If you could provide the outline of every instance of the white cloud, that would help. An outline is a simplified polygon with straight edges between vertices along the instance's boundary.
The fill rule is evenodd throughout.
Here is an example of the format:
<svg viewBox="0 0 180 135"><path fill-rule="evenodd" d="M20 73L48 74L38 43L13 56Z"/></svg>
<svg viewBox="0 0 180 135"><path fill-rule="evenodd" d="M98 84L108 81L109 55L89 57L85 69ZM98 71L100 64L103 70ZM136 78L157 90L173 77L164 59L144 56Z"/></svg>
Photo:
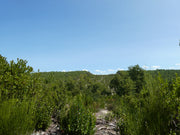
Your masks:
<svg viewBox="0 0 180 135"><path fill-rule="evenodd" d="M168 69L179 70L180 69L180 65L176 65L176 66L169 67Z"/></svg>
<svg viewBox="0 0 180 135"><path fill-rule="evenodd" d="M159 66L152 66L152 68L153 70L158 69L161 67Z"/></svg>
<svg viewBox="0 0 180 135"><path fill-rule="evenodd" d="M143 65L142 68L144 69L148 69L149 67L150 66Z"/></svg>
<svg viewBox="0 0 180 135"><path fill-rule="evenodd" d="M118 71L121 71L126 69L117 68L119 69L114 69L100 70L95 70L95 74L114 74Z"/></svg>
<svg viewBox="0 0 180 135"><path fill-rule="evenodd" d="M109 69L106 71L111 72L116 72L118 70L113 69Z"/></svg>
<svg viewBox="0 0 180 135"><path fill-rule="evenodd" d="M171 70L172 69L177 69L177 67L171 67L167 68Z"/></svg>
<svg viewBox="0 0 180 135"><path fill-rule="evenodd" d="M105 74L106 72L107 71L100 70L96 70L94 71L98 74Z"/></svg>
<svg viewBox="0 0 180 135"><path fill-rule="evenodd" d="M87 71L88 73L88 70L86 69L82 69L82 71Z"/></svg>
<svg viewBox="0 0 180 135"><path fill-rule="evenodd" d="M178 63L174 65L179 66L180 66L180 63Z"/></svg>
<svg viewBox="0 0 180 135"><path fill-rule="evenodd" d="M126 69L119 68L115 71L124 71Z"/></svg>

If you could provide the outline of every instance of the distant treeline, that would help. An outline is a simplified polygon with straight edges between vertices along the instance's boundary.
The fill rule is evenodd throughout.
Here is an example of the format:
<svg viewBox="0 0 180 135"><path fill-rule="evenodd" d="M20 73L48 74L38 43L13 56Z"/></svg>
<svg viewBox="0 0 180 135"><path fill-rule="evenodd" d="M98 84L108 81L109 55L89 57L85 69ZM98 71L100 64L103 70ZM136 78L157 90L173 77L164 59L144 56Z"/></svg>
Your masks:
<svg viewBox="0 0 180 135"><path fill-rule="evenodd" d="M70 78L75 79L79 78L82 75L86 75L90 77L98 80L105 81L106 83L110 81L115 75L116 74L100 75L96 75L91 73L87 71L74 71L64 72L60 72L56 71L58 72L41 72L41 77L46 78L59 79L66 80ZM178 76L180 76L180 70L176 70L162 69L159 69L155 70L145 70L146 73L148 73L154 77L158 76L160 74L162 78L167 80L171 81L171 80L176 78L176 74ZM127 71L120 71L123 72L129 72Z"/></svg>

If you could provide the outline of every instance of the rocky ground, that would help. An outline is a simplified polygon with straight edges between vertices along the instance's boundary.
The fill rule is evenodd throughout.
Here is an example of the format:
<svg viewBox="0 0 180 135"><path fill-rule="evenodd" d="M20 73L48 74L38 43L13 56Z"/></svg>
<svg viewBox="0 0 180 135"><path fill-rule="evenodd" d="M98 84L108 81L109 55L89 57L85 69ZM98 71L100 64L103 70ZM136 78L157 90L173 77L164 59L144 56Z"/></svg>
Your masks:
<svg viewBox="0 0 180 135"><path fill-rule="evenodd" d="M96 130L95 135L118 135L118 133L116 131L116 120L112 119L114 120L106 120L106 116L111 112L106 109L102 109L95 114L96 118ZM61 135L60 129L60 125L58 124L56 119L52 118L51 121L52 121L50 127L45 131L38 131L33 133L32 135Z"/></svg>
<svg viewBox="0 0 180 135"><path fill-rule="evenodd" d="M95 135L118 135L118 133L116 131L116 121L115 119L107 121L105 117L112 112L109 112L109 111L105 109L101 109L100 111L96 113L96 131Z"/></svg>

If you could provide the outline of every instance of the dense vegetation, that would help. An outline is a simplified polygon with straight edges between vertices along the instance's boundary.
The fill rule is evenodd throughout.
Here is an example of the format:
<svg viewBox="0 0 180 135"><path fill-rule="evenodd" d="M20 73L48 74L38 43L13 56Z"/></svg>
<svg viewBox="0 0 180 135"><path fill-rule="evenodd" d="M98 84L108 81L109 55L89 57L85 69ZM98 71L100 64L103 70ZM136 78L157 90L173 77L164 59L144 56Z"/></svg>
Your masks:
<svg viewBox="0 0 180 135"><path fill-rule="evenodd" d="M64 134L92 135L96 131L94 130L96 119L93 113L99 110L98 109L106 107L113 112L113 116L118 122L118 132L122 135L161 135L180 134L180 70L164 70L146 71L137 65L129 67L127 71L119 71L113 75L94 75L88 72L83 71L69 72L50 72L34 73L33 68L27 65L27 61L20 59L8 62L5 57L0 56L0 134L16 135L23 134L30 134L36 130L44 130L49 126L51 117L55 117L58 121Z"/></svg>

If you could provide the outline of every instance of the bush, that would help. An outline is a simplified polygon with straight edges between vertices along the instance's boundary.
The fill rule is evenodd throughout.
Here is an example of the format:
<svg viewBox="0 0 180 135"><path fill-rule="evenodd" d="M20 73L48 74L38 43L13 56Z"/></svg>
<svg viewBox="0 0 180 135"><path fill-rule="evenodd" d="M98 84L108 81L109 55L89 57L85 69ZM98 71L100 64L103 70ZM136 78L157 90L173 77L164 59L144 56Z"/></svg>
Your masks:
<svg viewBox="0 0 180 135"><path fill-rule="evenodd" d="M134 95L128 96L123 97L123 101L119 107L119 118L118 126L121 134L130 135L138 135L142 134L153 135L168 135L171 133L179 133L178 128L179 121L178 119L179 115L178 108L180 103L176 93L178 86L177 79L175 82L174 87L172 91L169 90L168 83L164 81L163 81L161 77L158 77L157 80L151 81L147 83L150 83L147 88L143 89L138 95Z"/></svg>
<svg viewBox="0 0 180 135"><path fill-rule="evenodd" d="M49 126L52 114L54 107L54 99L51 97L53 97L51 92L44 90L44 93L41 94L44 94L40 96L42 97L38 97L36 105L36 119L35 117L36 124L35 129L38 130L44 130Z"/></svg>
<svg viewBox="0 0 180 135"><path fill-rule="evenodd" d="M3 135L15 135L26 134L32 132L33 132L35 126L34 117L35 116L33 111L34 109L34 102L26 100L20 102L18 99L9 99L11 100L3 101L0 105L0 134Z"/></svg>
<svg viewBox="0 0 180 135"><path fill-rule="evenodd" d="M96 121L95 117L84 105L82 100L82 96L81 95L74 98L72 105L68 106L68 104L65 110L64 108L64 112L61 113L60 118L60 123L62 130L64 130L65 133L72 135L90 135L94 134L95 121Z"/></svg>
<svg viewBox="0 0 180 135"><path fill-rule="evenodd" d="M36 124L35 129L38 130L43 130L43 131L48 127L50 123L50 119L51 117L48 110L45 105L41 105L41 106L37 108L36 113L36 120L35 118Z"/></svg>

